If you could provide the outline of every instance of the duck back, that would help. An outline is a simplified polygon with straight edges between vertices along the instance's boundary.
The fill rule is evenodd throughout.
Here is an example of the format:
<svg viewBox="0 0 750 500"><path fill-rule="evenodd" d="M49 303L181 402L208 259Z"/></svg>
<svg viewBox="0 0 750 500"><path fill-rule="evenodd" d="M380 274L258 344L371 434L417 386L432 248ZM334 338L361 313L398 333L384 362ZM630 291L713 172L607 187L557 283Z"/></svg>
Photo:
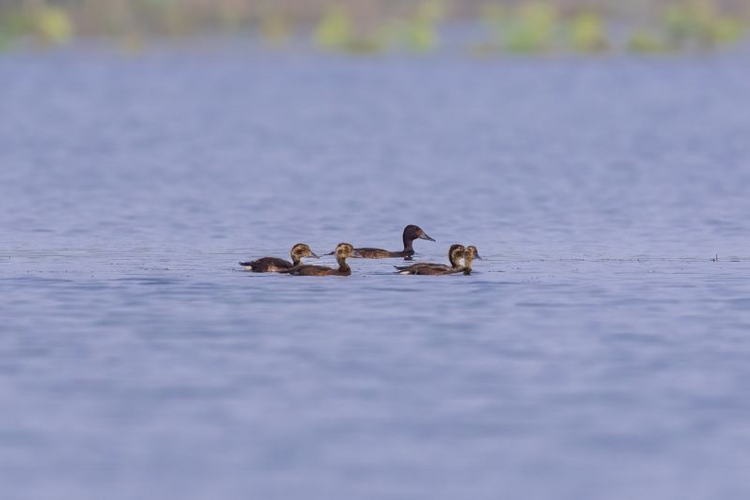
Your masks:
<svg viewBox="0 0 750 500"><path fill-rule="evenodd" d="M402 251L396 252L392 252L384 249L370 248L357 248L356 250L361 258L378 259L392 258L407 257L407 252Z"/></svg>
<svg viewBox="0 0 750 500"><path fill-rule="evenodd" d="M240 265L253 272L282 272L291 268L294 267L292 263L283 259L274 257L264 257L254 261L244 262L240 262Z"/></svg>
<svg viewBox="0 0 750 500"><path fill-rule="evenodd" d="M343 269L335 269L324 266L308 265L301 265L282 272L297 276L347 276L351 274L351 270L349 268Z"/></svg>
<svg viewBox="0 0 750 500"><path fill-rule="evenodd" d="M420 263L409 266L394 266L399 272L399 274L422 275L437 275L452 274L457 272L457 270L449 266L440 264L424 263Z"/></svg>

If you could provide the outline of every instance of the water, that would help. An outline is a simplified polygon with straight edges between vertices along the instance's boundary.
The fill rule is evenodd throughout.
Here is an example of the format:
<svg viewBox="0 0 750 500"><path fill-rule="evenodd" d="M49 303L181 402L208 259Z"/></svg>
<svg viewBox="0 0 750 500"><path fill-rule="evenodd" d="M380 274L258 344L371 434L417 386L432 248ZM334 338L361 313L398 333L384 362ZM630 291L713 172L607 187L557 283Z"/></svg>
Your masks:
<svg viewBox="0 0 750 500"><path fill-rule="evenodd" d="M82 48L59 53L6 55L0 61L0 297L0 475L4 500L217 498L310 499L742 499L750 496L750 402L750 302L748 220L750 209L750 65L745 53L677 58L514 59L475 61L456 56L359 59L251 52L231 47L196 50L169 49L130 59ZM241 273L236 261L266 255L284 256L298 240L324 253L341 241L398 249L403 225L417 223L439 242L417 241L418 259L444 262L450 243L475 244L483 256L473 276L413 277L392 275L392 261L353 261L351 278L307 278Z"/></svg>

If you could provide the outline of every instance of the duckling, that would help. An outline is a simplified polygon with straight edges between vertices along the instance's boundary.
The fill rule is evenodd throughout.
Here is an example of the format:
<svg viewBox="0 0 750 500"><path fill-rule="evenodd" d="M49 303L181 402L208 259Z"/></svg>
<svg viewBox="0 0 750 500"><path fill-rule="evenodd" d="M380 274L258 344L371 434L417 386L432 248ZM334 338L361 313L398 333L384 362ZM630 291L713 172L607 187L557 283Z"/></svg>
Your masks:
<svg viewBox="0 0 750 500"><path fill-rule="evenodd" d="M359 257L358 253L350 243L340 243L334 251L339 267L337 270L326 266L308 265L303 265L282 271L282 272L298 276L349 276L351 272L350 266L346 263L346 259L350 257Z"/></svg>
<svg viewBox="0 0 750 500"><path fill-rule="evenodd" d="M372 248L357 248L356 251L359 252L361 258L379 259L388 258L398 258L402 257L406 260L411 260L414 254L413 241L419 239L429 240L434 242L435 240L429 236L419 227L415 225L407 225L403 232L403 243L404 247L403 251L396 251L394 252L382 249Z"/></svg>
<svg viewBox="0 0 750 500"><path fill-rule="evenodd" d="M479 260L483 260L480 256L476 247L474 246L468 246L464 254L464 265L462 269L465 275L470 275L472 271L472 262L474 259Z"/></svg>
<svg viewBox="0 0 750 500"><path fill-rule="evenodd" d="M319 258L306 244L298 243L293 246L290 253L292 262L279 258L271 257L264 257L253 261L245 262L238 263L248 271L259 272L282 272L291 269L300 265L303 257Z"/></svg>
<svg viewBox="0 0 750 500"><path fill-rule="evenodd" d="M466 250L463 245L455 244L449 248L448 256L451 266L433 263L419 263L408 266L394 266L398 270L398 274L429 275L438 275L453 274L464 270L464 266L460 266L460 261L464 256Z"/></svg>

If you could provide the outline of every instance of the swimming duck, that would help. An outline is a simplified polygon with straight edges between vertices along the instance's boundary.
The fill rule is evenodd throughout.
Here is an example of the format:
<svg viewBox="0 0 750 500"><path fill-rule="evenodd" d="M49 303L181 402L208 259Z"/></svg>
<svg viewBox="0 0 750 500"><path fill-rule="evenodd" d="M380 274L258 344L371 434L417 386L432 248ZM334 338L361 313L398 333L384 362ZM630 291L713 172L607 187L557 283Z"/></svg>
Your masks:
<svg viewBox="0 0 750 500"><path fill-rule="evenodd" d="M350 257L358 257L359 255L350 243L340 243L334 251L340 268L336 269L324 266L310 265L303 265L282 271L282 272L298 276L349 276L351 272L350 266L346 263L346 259Z"/></svg>
<svg viewBox="0 0 750 500"><path fill-rule="evenodd" d="M293 246L290 253L292 262L280 258L272 257L265 257L252 261L238 263L247 270L255 272L282 272L291 269L300 265L302 257L308 257L319 258L306 244L298 243Z"/></svg>
<svg viewBox="0 0 750 500"><path fill-rule="evenodd" d="M451 264L450 266L442 264L430 263L419 263L408 266L394 266L398 270L398 274L427 275L439 275L452 274L464 271L465 266L461 266L460 261L464 256L466 250L463 245L455 244L450 247L448 254L448 258Z"/></svg>
<svg viewBox="0 0 750 500"><path fill-rule="evenodd" d="M465 275L470 275L472 271L472 262L474 259L479 260L483 259L479 256L477 248L474 246L468 246L464 254L464 265L462 269Z"/></svg>
<svg viewBox="0 0 750 500"><path fill-rule="evenodd" d="M361 258L381 259L384 258L397 258L402 257L406 260L411 260L414 254L413 241L419 239L429 240L434 242L435 240L429 236L419 227L415 225L409 225L404 228L403 235L403 243L404 247L403 251L398 251L394 252L382 249L372 248L360 248L354 249L359 253Z"/></svg>

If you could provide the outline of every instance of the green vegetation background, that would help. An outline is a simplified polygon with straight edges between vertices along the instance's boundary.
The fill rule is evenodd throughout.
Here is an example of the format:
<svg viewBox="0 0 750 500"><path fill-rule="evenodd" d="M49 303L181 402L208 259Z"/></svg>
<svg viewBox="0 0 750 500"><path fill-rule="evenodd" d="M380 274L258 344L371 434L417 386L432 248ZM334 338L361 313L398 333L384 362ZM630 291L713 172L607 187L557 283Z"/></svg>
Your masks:
<svg viewBox="0 0 750 500"><path fill-rule="evenodd" d="M742 40L750 15L750 2L742 0L506 0L97 0L0 0L0 50L21 46L47 47L65 44L78 39L109 39L126 51L140 51L157 39L220 36L253 36L272 48L307 44L321 50L352 53L380 53L390 51L427 53L440 48L442 25L474 26L482 35L479 41L467 43L466 52L476 55L624 51L655 53L691 50L711 50Z"/></svg>

